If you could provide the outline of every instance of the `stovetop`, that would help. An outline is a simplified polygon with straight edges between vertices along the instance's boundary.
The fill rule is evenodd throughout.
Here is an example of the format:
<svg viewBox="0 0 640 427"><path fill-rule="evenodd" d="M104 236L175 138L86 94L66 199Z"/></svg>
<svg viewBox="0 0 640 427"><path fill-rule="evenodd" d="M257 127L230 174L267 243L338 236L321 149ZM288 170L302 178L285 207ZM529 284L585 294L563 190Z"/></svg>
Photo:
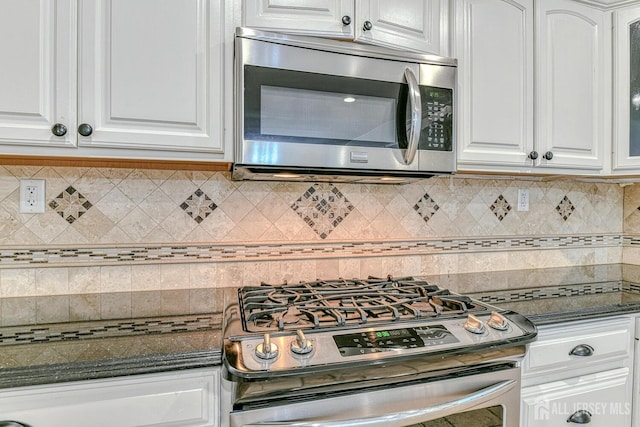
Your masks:
<svg viewBox="0 0 640 427"><path fill-rule="evenodd" d="M391 322L426 318L459 316L477 312L486 311L487 307L465 296L455 294L424 281L411 278L386 278L321 280L296 284L285 284L278 286L264 284L260 286L244 287L238 291L244 330L248 332L262 332L304 329L319 329L358 325L368 325Z"/></svg>
<svg viewBox="0 0 640 427"><path fill-rule="evenodd" d="M453 356L474 353L480 358L491 358L496 349L525 344L536 337L536 328L529 320L517 313L499 309L419 279L387 277L383 278L322 280L295 284L249 286L238 290L238 303L228 307L225 313L225 340L223 360L227 370L235 377L253 378L314 372L332 369L347 369L401 359Z"/></svg>

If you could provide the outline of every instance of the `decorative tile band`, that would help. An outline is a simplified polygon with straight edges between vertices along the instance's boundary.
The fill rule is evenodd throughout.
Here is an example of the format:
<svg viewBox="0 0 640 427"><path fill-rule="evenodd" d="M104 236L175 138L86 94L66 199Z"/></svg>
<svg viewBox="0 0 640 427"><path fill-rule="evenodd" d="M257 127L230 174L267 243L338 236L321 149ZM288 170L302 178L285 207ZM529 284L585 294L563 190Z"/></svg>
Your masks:
<svg viewBox="0 0 640 427"><path fill-rule="evenodd" d="M43 343L65 341L73 341L83 339L116 337L138 335L161 334L176 332L183 332L213 330L219 330L219 319L209 315L198 315L196 316L184 316L165 318L158 318L139 320L127 320L55 324L38 326L5 327L0 332L0 346L7 345Z"/></svg>
<svg viewBox="0 0 640 427"><path fill-rule="evenodd" d="M180 263L307 259L324 258L394 256L431 254L436 253L469 253L487 251L545 249L622 246L623 242L630 245L640 245L640 238L631 241L619 234L598 234L594 235L564 236L529 236L462 239L443 239L421 240L320 243L219 245L195 244L161 246L157 245L126 247L15 249L9 248L0 249L0 267L83 265L110 264L144 264L164 262Z"/></svg>
<svg viewBox="0 0 640 427"><path fill-rule="evenodd" d="M621 281L612 281L593 284L585 284L571 285L553 286L538 288L519 289L515 290L484 293L476 298L482 302L493 304L497 303L527 301L552 298L600 294L607 293L624 291L633 291L639 289L632 289L629 285L625 284Z"/></svg>

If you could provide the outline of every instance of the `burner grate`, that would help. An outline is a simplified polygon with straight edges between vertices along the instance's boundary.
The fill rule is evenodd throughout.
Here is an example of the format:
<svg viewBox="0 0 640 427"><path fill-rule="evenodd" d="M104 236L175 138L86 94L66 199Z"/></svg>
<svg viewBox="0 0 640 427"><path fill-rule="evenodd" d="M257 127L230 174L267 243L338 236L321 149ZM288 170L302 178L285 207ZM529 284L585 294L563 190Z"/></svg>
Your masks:
<svg viewBox="0 0 640 427"><path fill-rule="evenodd" d="M245 287L238 290L244 329L249 332L265 332L279 330L340 327L344 326L421 319L440 316L461 316L467 313L485 309L465 296L453 294L449 291L423 281L410 278L394 279L390 277L385 279L320 280L295 284L270 285L264 283L259 286Z"/></svg>

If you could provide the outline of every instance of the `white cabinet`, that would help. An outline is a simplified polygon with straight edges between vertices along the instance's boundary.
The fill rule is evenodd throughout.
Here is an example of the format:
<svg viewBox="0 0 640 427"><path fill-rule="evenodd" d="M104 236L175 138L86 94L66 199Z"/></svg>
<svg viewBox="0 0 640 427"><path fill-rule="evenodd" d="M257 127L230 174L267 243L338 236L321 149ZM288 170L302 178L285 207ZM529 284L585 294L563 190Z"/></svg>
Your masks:
<svg viewBox="0 0 640 427"><path fill-rule="evenodd" d="M611 14L568 0L537 0L536 5L536 44L538 51L536 66L536 138L539 149L539 167L601 170L610 158L605 147L610 147L611 119L610 89L611 85ZM551 154L552 159L546 159L547 152Z"/></svg>
<svg viewBox="0 0 640 427"><path fill-rule="evenodd" d="M459 170L586 174L601 174L609 171L605 167L610 157L605 147L609 142L610 126L610 102L607 96L611 81L609 44L611 28L610 13L568 0L523 0L464 0L456 4L454 11L454 56L459 59L458 105L462 106L458 119L458 166Z"/></svg>
<svg viewBox="0 0 640 427"><path fill-rule="evenodd" d="M482 170L485 166L506 167L519 167L529 164L527 157L533 148L533 0L460 0L455 3L455 35L454 56L458 58L458 165L460 169Z"/></svg>
<svg viewBox="0 0 640 427"><path fill-rule="evenodd" d="M0 3L0 56L3 62L0 71L0 144L14 144L24 149L31 145L65 147L75 147L75 140L72 136L76 121L75 113L76 95L76 28L69 24L76 21L76 6L72 1L25 0L5 0ZM53 135L51 129L55 123L63 123L71 131L61 138Z"/></svg>
<svg viewBox="0 0 640 427"><path fill-rule="evenodd" d="M9 420L16 421L34 427L136 427L140 426L187 427L214 427L219 425L219 369L199 369L168 373L144 375L52 385L0 390L0 421Z"/></svg>
<svg viewBox="0 0 640 427"><path fill-rule="evenodd" d="M392 0L243 0L243 25L252 28L296 34L349 39L361 42L401 49L445 55L448 51L448 0L404 0L400 2Z"/></svg>
<svg viewBox="0 0 640 427"><path fill-rule="evenodd" d="M625 173L636 173L640 167L640 6L614 11L614 70L615 76L613 117L614 123L614 162L613 166L614 172Z"/></svg>
<svg viewBox="0 0 640 427"><path fill-rule="evenodd" d="M1 35L0 55L17 59L4 62L0 83L6 96L0 102L0 152L7 154L38 154L72 156L135 157L210 160L224 160L229 136L224 133L232 121L224 105L231 105L231 36L227 35L231 12L225 9L226 2L203 0L115 0L85 1L8 0L0 4ZM53 135L52 128L57 123L66 127L66 134L58 126L59 136ZM45 147L35 151L28 146Z"/></svg>
<svg viewBox="0 0 640 427"><path fill-rule="evenodd" d="M538 339L530 345L522 366L521 425L525 427L565 424L571 416L582 417L582 421L589 420L589 425L613 427L630 427L632 417L634 354L634 319L629 317L608 318L539 327Z"/></svg>

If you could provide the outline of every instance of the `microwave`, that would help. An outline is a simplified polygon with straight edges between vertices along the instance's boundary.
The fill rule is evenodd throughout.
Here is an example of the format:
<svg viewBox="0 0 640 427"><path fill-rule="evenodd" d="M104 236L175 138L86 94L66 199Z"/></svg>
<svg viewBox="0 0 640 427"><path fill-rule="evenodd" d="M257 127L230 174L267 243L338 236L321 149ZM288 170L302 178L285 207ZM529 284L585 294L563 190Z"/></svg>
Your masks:
<svg viewBox="0 0 640 427"><path fill-rule="evenodd" d="M350 181L392 183L456 172L455 105L456 59L362 45L350 42L295 36L237 28L235 40L234 88L235 112L235 156L232 171L232 179L276 180Z"/></svg>

